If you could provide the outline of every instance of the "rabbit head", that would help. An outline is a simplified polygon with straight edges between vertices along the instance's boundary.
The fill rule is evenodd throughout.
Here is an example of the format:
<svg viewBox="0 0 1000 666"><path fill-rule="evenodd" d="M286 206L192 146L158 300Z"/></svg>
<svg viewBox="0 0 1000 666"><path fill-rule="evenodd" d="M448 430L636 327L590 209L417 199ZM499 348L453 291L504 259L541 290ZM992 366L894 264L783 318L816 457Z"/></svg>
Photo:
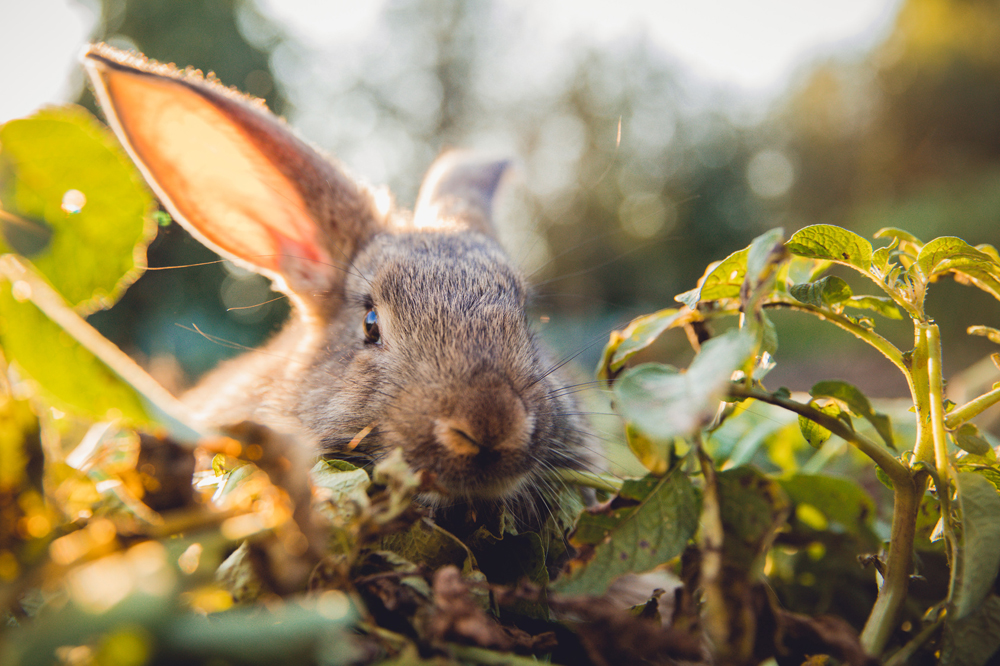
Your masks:
<svg viewBox="0 0 1000 666"><path fill-rule="evenodd" d="M443 492L437 501L497 501L528 506L544 500L547 469L582 468L589 465L589 444L578 408L530 329L525 312L529 289L523 276L497 243L491 219L492 201L507 164L453 151L436 160L422 186L413 215L395 208L388 194L365 186L300 139L261 104L189 71L183 72L102 46L93 46L84 60L112 128L174 219L220 255L271 278L296 306L292 320L268 346L226 363L184 397L210 425L250 419L297 434L321 451L378 457L399 446L411 468L433 472Z"/></svg>

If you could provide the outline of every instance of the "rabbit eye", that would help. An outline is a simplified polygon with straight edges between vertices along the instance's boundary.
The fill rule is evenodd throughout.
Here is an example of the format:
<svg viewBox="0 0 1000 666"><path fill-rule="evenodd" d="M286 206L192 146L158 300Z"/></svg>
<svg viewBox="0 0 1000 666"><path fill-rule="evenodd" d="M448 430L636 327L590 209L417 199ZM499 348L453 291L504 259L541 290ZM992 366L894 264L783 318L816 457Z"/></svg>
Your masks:
<svg viewBox="0 0 1000 666"><path fill-rule="evenodd" d="M373 344L377 344L381 342L381 335L380 333L377 314L374 308L367 311L363 321L363 325L366 341Z"/></svg>

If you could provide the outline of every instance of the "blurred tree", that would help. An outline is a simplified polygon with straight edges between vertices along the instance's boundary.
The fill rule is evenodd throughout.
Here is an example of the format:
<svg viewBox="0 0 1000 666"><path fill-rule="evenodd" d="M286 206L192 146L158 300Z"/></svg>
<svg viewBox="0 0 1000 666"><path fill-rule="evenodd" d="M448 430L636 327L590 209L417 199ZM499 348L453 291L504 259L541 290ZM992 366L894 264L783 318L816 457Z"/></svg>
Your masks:
<svg viewBox="0 0 1000 666"><path fill-rule="evenodd" d="M771 122L785 131L780 147L794 157L796 180L784 202L786 216L802 224L835 223L867 234L887 225L903 228L922 238L954 234L974 243L1000 244L1000 123L1000 50L1000 4L984 0L906 0L888 39L862 60L851 62L827 62L813 69L790 94L784 107ZM945 281L931 289L932 310L950 336L966 341L950 359L954 372L993 350L985 341L966 338L962 321L952 314L962 307L983 313L985 325L1000 325L995 302Z"/></svg>
<svg viewBox="0 0 1000 666"><path fill-rule="evenodd" d="M813 67L769 118L757 125L735 124L728 110L680 78L666 55L642 35L598 47L579 40L542 63L522 56L536 35L515 8L493 0L393 0L385 4L371 34L351 42L309 46L288 38L250 1L104 0L103 35L114 43L131 44L154 58L215 71L222 81L266 98L271 108L287 113L303 134L368 178L389 184L404 206L412 205L421 175L439 151L457 145L519 156L523 167L526 201L512 209L510 249L533 274L546 314L577 315L588 322L568 346L579 346L612 319L672 304L672 295L692 287L706 264L744 246L764 229L781 224L789 233L811 223L834 223L869 233L880 226L901 226L919 235L954 233L975 242L989 242L1000 210L1000 125L1000 55L991 47L1000 31L1000 7L985 1L907 0L890 37L870 54L851 61L830 61ZM227 306L259 304L269 299L261 279L212 266L151 273L114 310L94 318L122 346L148 356L172 353L195 375L226 350L183 327L192 325L239 344L254 345L276 327L285 310L281 303L219 315ZM212 258L174 225L150 248L152 265L183 265ZM978 339L951 361L962 366L986 349ZM931 293L947 307L956 292L942 284Z"/></svg>

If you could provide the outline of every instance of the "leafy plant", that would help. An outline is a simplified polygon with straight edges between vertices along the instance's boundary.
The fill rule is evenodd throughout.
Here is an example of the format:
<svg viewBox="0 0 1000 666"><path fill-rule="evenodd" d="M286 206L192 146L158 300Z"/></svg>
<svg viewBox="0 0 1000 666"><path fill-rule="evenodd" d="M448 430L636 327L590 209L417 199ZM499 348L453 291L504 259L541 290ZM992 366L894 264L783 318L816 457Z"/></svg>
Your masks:
<svg viewBox="0 0 1000 666"><path fill-rule="evenodd" d="M1000 400L998 387L959 407L944 400L939 328L923 309L929 284L949 274L1000 299L1000 259L991 245L973 247L955 237L943 237L924 243L901 229L883 229L874 236L890 243L875 250L869 241L839 226L817 225L801 229L784 242L779 231L768 232L746 248L709 267L696 288L677 297L685 308L663 311L637 321L610 341L597 372L615 384L615 395L624 416L639 429L653 436L695 436L718 429L735 406L753 399L797 413L804 438L816 448L835 434L869 457L893 492L892 522L885 559L878 566L883 579L860 640L868 654L883 655L896 629L913 570L913 552L918 513L929 483L940 505L940 533L946 542L951 575L947 597L926 611L927 628L937 630L943 623L946 638L959 628L993 619L992 591L1000 562L994 555L1000 532L1000 498L997 494L996 453L968 421ZM842 381L826 381L813 386L807 401L794 400L787 389L768 391L761 382L776 342L767 312L781 308L809 314L831 323L874 347L905 377L911 393L917 429L912 449L896 454L896 438L888 416L877 411L859 389ZM673 327L703 330L710 321L739 316L741 329L706 343L684 376L665 366L646 364L624 370L626 361ZM875 331L875 321L850 310L867 310L891 318L910 317L914 330L914 349L903 351ZM946 663L978 663L971 655L991 655L1000 645L999 639L969 630L963 642L949 638ZM856 295L843 278L825 273L838 264L864 276L881 294ZM678 419L663 419L676 410L701 423L680 433L674 426ZM933 636L922 631L900 651L897 663ZM877 442L855 427L853 417L867 420L882 442ZM735 354L736 343L714 346L726 337L743 340L747 353ZM733 405L716 413L719 396ZM973 326L969 333L989 335L985 327ZM682 377L685 383L699 390L677 390ZM727 372L736 373L733 381L721 381Z"/></svg>
<svg viewBox="0 0 1000 666"><path fill-rule="evenodd" d="M428 512L414 501L434 480L410 471L398 454L365 469L343 460L306 461L292 439L248 422L221 432L198 432L182 406L81 318L113 301L143 268L145 247L157 225L151 198L112 138L81 110L62 108L0 127L0 341L5 369L0 396L0 598L7 625L0 633L0 659L4 664L63 663L135 666L148 663L472 663L644 663L712 657L719 663L802 663L824 654L853 665L887 657L891 664L937 651L943 664L981 664L1000 647L995 581L1000 563L1000 467L989 437L969 421L1000 398L999 387L960 407L944 401L939 330L923 309L929 284L947 274L1000 298L1000 258L994 249L944 237L925 243L896 228L878 232L883 248L837 226L808 226L787 239L776 229L707 269L696 288L677 297L682 306L651 314L612 334L598 369L626 423L624 439L649 474L625 481L597 473L563 472L551 481L562 493L539 531L521 532L504 511L475 516ZM843 380L820 381L806 395L764 387L779 341L769 314L778 308L815 316L870 344L906 377L914 414L880 405ZM647 361L652 343L672 331L684 331L698 354L686 370ZM628 612L604 595L650 569L661 587ZM913 321L915 347L905 352L876 332L875 316ZM857 482L872 470L891 490L891 508L882 505L879 487ZM859 273L877 292L869 295L830 269ZM915 550L927 584L911 590ZM578 487L588 487L604 501L585 508ZM1000 332L978 325L970 333L1000 339ZM867 614L859 639L849 622ZM865 571L855 564L861 554L873 565ZM818 616L832 610L848 620Z"/></svg>

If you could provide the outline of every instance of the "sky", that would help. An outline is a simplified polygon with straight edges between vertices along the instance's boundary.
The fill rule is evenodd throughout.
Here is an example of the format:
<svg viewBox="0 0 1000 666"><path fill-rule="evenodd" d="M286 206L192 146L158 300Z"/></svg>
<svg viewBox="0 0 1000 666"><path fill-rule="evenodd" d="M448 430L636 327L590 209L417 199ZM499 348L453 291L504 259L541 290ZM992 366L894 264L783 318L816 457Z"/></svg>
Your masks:
<svg viewBox="0 0 1000 666"><path fill-rule="evenodd" d="M642 30L693 77L713 86L731 89L749 98L770 99L780 94L796 71L814 59L828 54L864 50L879 42L890 28L901 0L841 0L835 4L821 0L625 0L612 3L605 0L504 0L510 10L525 12L538 36L539 52L558 50L568 40L584 38L602 42L617 40ZM9 63L0 73L0 88L6 93L0 100L0 122L27 115L40 106L72 100L83 81L75 60L96 25L96 3L73 0L0 0L0 62ZM384 0L258 0L258 4L294 35L314 46L360 39L375 23Z"/></svg>

